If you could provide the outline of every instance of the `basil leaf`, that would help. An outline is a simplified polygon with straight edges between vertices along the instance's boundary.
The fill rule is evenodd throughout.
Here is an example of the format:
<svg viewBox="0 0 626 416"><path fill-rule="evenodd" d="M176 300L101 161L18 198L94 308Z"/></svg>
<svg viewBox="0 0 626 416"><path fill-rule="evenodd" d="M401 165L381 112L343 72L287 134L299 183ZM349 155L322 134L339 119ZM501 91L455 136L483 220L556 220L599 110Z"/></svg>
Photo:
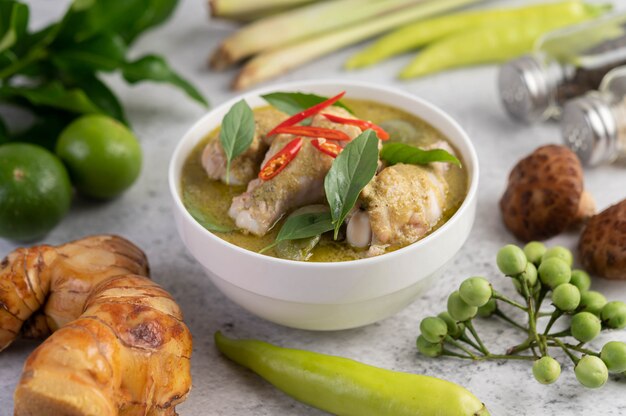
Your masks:
<svg viewBox="0 0 626 416"><path fill-rule="evenodd" d="M29 10L27 5L14 1L4 0L0 2L0 52L8 49L15 45L18 40L26 34L29 16Z"/></svg>
<svg viewBox="0 0 626 416"><path fill-rule="evenodd" d="M276 241L291 240L306 238L322 234L333 229L334 228L330 212L312 212L291 216L286 220L277 236Z"/></svg>
<svg viewBox="0 0 626 416"><path fill-rule="evenodd" d="M107 30L119 33L126 42L130 44L142 32L165 21L174 10L178 2L177 0L151 0L147 2L143 0L75 0L63 18L63 26L59 38L64 42L80 42Z"/></svg>
<svg viewBox="0 0 626 416"><path fill-rule="evenodd" d="M46 106L81 114L98 113L102 113L101 109L93 103L83 90L77 88L67 89L58 81L53 81L36 87L14 87L4 86L0 87L0 98L21 98L25 99L32 104L38 106Z"/></svg>
<svg viewBox="0 0 626 416"><path fill-rule="evenodd" d="M333 220L335 238L337 238L339 229L347 215L354 206L362 189L366 186L375 175L378 163L378 139L374 130L368 129L345 146L343 150L334 161L325 179L324 185Z"/></svg>
<svg viewBox="0 0 626 416"><path fill-rule="evenodd" d="M204 98L192 85L182 78L170 68L164 59L158 56L152 55L147 55L133 62L127 63L123 66L122 70L123 76L128 82L133 84L141 81L148 80L167 83L171 84L183 90L188 96L202 104L208 106L207 102Z"/></svg>
<svg viewBox="0 0 626 416"><path fill-rule="evenodd" d="M229 181L230 164L234 159L248 149L253 140L255 132L255 123L253 111L243 98L229 109L222 122L220 133L220 141L227 159L226 183L230 182Z"/></svg>
<svg viewBox="0 0 626 416"><path fill-rule="evenodd" d="M54 152L57 140L60 134L64 129L76 116L75 114L47 108L32 108L31 110L35 119L28 127L17 132L11 136L10 141L23 142L35 144L39 145L53 152Z"/></svg>
<svg viewBox="0 0 626 416"><path fill-rule="evenodd" d="M117 98L107 85L94 75L86 75L73 82L75 86L82 89L88 95L92 102L96 105L106 114L129 126L129 123L125 115L123 108Z"/></svg>
<svg viewBox="0 0 626 416"><path fill-rule="evenodd" d="M281 228L274 242L260 251L262 253L275 246L281 241L290 240L294 240L313 237L324 233L333 230L334 226L332 217L330 212L325 211L323 212L312 212L296 215L289 216Z"/></svg>
<svg viewBox="0 0 626 416"><path fill-rule="evenodd" d="M191 216L201 225L206 229L212 232L224 232L222 233L230 232L235 229L232 227L216 224L209 216L202 212L198 209L190 207L186 207Z"/></svg>
<svg viewBox="0 0 626 416"><path fill-rule="evenodd" d="M458 158L443 149L423 150L413 146L402 143L390 143L383 146L380 156L382 159L392 165L399 163L418 165L423 165L434 162L446 162L461 166L461 163Z"/></svg>
<svg viewBox="0 0 626 416"><path fill-rule="evenodd" d="M67 71L86 71L90 72L99 71L114 71L125 63L126 45L121 36L111 32L107 32L94 37L82 42L73 44L55 51L52 55L52 60L57 67Z"/></svg>
<svg viewBox="0 0 626 416"><path fill-rule="evenodd" d="M314 94L310 94L297 92L276 92L260 96L274 107L290 115L293 115L322 102L327 100L329 98ZM333 105L335 105L343 108L352 113L350 109L339 101Z"/></svg>

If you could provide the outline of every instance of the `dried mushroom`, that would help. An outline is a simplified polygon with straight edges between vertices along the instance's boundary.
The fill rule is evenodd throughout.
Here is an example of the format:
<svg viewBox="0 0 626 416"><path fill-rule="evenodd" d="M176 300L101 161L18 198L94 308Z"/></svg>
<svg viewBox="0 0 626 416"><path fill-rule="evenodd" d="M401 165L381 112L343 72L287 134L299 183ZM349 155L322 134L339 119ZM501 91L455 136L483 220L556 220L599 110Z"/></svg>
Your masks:
<svg viewBox="0 0 626 416"><path fill-rule="evenodd" d="M584 268L593 273L609 279L626 279L626 199L610 207L590 219L581 236L578 247L582 264Z"/></svg>
<svg viewBox="0 0 626 416"><path fill-rule="evenodd" d="M591 196L584 191L582 167L576 155L566 147L557 145L547 145L539 148L516 164L509 175L508 186L500 202L500 207L505 225L518 239L525 241L547 239L560 233L570 226L592 215L595 211L595 205Z"/></svg>

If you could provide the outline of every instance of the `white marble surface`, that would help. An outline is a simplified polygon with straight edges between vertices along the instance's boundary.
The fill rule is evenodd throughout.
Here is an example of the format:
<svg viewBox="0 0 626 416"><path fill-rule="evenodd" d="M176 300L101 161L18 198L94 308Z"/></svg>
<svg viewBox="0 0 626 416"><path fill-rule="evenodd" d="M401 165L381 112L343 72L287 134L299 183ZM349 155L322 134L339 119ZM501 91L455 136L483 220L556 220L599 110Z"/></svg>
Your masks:
<svg viewBox="0 0 626 416"><path fill-rule="evenodd" d="M255 337L283 345L344 356L386 368L443 377L466 386L487 404L493 415L626 415L626 380L613 377L603 389L593 391L581 387L574 378L572 366L560 353L556 355L565 363L562 378L553 386L543 386L534 381L528 363L505 362L475 363L452 359L429 359L416 354L414 344L420 318L444 310L446 297L464 277L477 274L489 276L500 290L512 294L511 286L497 272L493 261L497 248L513 240L501 224L497 205L508 172L517 159L542 144L559 141L557 128L551 124L526 127L513 123L502 112L494 86L496 69L492 67L456 71L401 84L395 81L393 76L408 58L404 56L363 72L345 73L339 67L354 48L333 55L285 76L280 80L298 80L325 77L342 77L398 86L438 105L458 120L474 140L481 164L478 216L471 236L437 284L404 311L386 320L364 328L332 333L318 333L293 330L269 323L249 314L223 297L186 252L176 233L170 212L166 178L168 159L182 134L204 111L177 91L165 86L149 84L128 88L116 76L110 79L123 101L144 149L145 165L138 183L120 199L102 204L76 199L70 215L45 239L46 243L58 243L96 233L118 233L131 239L144 248L150 259L153 278L171 292L181 304L194 337L193 390L187 401L179 407L180 415L319 415L323 413L300 404L282 394L259 378L220 357L213 344L212 335L219 328L237 337ZM206 57L220 39L232 32L232 26L218 22L207 23L205 2L201 0L183 1L173 20L140 40L132 52L156 51L165 54L173 65L197 84L215 105L233 96L227 87L235 72L213 73L205 69ZM37 343L20 340L0 354L0 416L12 415L12 394L24 360ZM604 167L586 172L586 184L602 209L626 197L626 168ZM521 335L497 322L479 323L479 331L494 351L501 351L522 340ZM31 1L34 26L39 26L60 14L67 1ZM626 300L626 283L614 283L596 279L592 287L606 293L608 298ZM578 240L575 232L549 241L573 248ZM626 332L608 334L592 344L599 349L606 339L626 340ZM16 247L11 242L0 240L0 253L4 254Z"/></svg>

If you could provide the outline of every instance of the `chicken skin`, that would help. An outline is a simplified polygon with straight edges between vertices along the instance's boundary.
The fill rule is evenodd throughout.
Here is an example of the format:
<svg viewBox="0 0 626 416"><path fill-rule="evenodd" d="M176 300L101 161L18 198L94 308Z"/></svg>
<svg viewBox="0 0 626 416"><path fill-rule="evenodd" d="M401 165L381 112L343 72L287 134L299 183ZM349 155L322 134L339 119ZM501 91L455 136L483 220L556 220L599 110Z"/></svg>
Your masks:
<svg viewBox="0 0 626 416"><path fill-rule="evenodd" d="M348 221L347 230L347 239L350 244L357 247L369 247L367 255L372 256L381 254L391 245L397 246L408 245L418 240L430 231L440 220L444 212L447 190L447 183L436 169L431 167L402 164L396 164L382 170L363 190L360 196L360 208L353 212Z"/></svg>
<svg viewBox="0 0 626 416"><path fill-rule="evenodd" d="M238 228L259 236L265 235L280 218L290 211L305 205L324 202L324 179L334 159L316 149L311 143L311 138L304 138L303 146L297 155L286 168L272 179L265 181L257 178L249 182L247 191L233 199L229 214L235 221ZM344 131L352 140L362 132L358 127L333 123L318 113L313 119L311 125L315 127L323 127ZM290 141L296 136L282 134L274 137L262 165L283 148ZM326 109L321 113L329 113L348 118L354 118L350 113L340 107L331 107ZM335 143L344 144L347 142Z"/></svg>

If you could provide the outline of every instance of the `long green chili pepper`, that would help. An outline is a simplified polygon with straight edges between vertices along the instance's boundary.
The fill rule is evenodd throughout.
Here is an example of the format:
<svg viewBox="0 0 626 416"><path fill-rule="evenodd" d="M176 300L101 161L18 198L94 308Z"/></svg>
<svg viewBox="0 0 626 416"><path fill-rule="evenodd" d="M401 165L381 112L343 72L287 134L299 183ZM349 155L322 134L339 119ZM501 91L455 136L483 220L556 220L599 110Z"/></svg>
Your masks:
<svg viewBox="0 0 626 416"><path fill-rule="evenodd" d="M287 394L300 401L325 411L342 416L488 416L489 413L481 401L463 387L447 381L428 376L397 372L378 368L344 358L320 354L307 351L282 348L256 340L236 340L230 339L217 332L215 338L217 348L226 356L237 363L253 371Z"/></svg>
<svg viewBox="0 0 626 416"><path fill-rule="evenodd" d="M599 6L585 4L580 0L569 0L553 3L541 3L523 7L513 8L481 10L454 14L416 22L400 28L381 38L349 59L344 66L348 69L354 69L369 66L396 55L416 49L449 35L496 22L511 21L536 17L540 16L546 19L564 16L583 16L594 15Z"/></svg>
<svg viewBox="0 0 626 416"><path fill-rule="evenodd" d="M602 13L607 9L607 5L589 5L581 4L580 13L563 13L559 15L535 15L528 17L513 19L503 19L490 24L454 33L428 46L419 53L414 60L401 71L400 78L411 78L425 75L446 69L471 65L502 62L532 51L533 47L541 36L551 31L587 20Z"/></svg>

